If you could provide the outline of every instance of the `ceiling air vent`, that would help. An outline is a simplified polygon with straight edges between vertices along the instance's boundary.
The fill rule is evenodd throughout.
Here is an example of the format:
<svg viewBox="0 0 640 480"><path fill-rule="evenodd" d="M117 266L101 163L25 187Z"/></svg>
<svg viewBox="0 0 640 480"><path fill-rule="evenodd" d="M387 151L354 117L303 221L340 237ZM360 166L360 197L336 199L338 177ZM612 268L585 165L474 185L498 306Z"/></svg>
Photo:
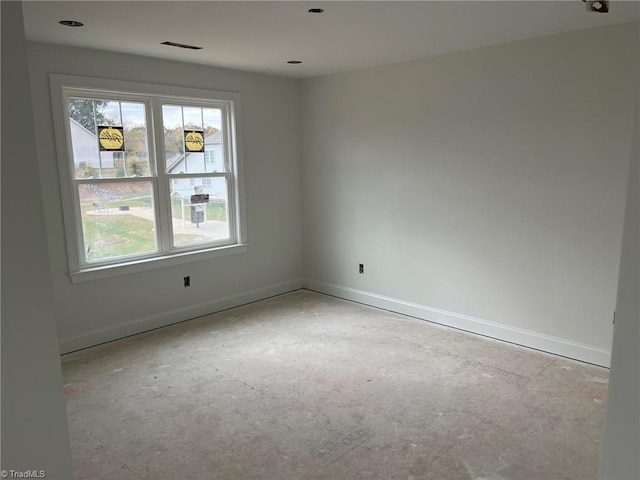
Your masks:
<svg viewBox="0 0 640 480"><path fill-rule="evenodd" d="M198 50L202 49L203 47L196 46L185 44L168 41L166 41L161 43L162 45L166 45L176 47L187 49Z"/></svg>
<svg viewBox="0 0 640 480"><path fill-rule="evenodd" d="M62 20L58 22L59 24L70 27L81 27L85 25L81 22L74 20Z"/></svg>

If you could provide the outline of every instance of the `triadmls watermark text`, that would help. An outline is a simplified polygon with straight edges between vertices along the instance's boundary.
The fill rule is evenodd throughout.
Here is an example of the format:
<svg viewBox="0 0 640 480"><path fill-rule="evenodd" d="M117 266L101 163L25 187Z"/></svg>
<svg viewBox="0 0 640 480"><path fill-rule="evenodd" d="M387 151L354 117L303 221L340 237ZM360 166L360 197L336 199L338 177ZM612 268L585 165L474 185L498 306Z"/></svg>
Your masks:
<svg viewBox="0 0 640 480"><path fill-rule="evenodd" d="M8 470L0 470L0 478L5 479L15 479L19 478L24 479L42 479L46 478L46 470L14 470L10 469Z"/></svg>

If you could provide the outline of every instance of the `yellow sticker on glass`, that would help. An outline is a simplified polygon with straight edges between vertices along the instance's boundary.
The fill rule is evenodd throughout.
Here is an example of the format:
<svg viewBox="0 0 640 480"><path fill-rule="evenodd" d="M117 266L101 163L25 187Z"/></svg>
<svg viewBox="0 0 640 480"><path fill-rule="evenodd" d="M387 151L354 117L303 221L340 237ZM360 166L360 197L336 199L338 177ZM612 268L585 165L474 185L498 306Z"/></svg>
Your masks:
<svg viewBox="0 0 640 480"><path fill-rule="evenodd" d="M184 135L185 147L187 152L204 152L204 136L202 131L189 130L185 130Z"/></svg>
<svg viewBox="0 0 640 480"><path fill-rule="evenodd" d="M99 145L101 151L124 151L124 140L123 127L105 126L98 126L98 133Z"/></svg>

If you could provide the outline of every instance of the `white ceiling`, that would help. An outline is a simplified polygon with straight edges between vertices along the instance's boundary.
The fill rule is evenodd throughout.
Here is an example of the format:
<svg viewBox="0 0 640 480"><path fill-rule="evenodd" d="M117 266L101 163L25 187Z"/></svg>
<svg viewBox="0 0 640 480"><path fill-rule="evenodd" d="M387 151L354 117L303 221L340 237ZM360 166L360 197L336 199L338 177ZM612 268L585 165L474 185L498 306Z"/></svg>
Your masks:
<svg viewBox="0 0 640 480"><path fill-rule="evenodd" d="M638 5L636 1L611 0L609 14L588 13L582 0L550 1L412 1L224 1L116 1L24 1L25 31L29 40L117 51L298 78L323 75L465 50L541 36L638 20ZM159 45L163 40L202 46L203 50L193 51ZM57 22L64 19L78 20L86 25L80 28L64 27ZM323 14L308 14L308 8L324 8ZM302 60L302 65L287 65L286 60Z"/></svg>

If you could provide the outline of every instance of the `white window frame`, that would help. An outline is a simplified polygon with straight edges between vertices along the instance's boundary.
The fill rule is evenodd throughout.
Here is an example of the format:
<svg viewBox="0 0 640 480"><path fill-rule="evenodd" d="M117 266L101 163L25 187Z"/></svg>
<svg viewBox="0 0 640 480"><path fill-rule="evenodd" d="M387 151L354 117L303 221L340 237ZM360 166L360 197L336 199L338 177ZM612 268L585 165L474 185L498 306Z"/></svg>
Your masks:
<svg viewBox="0 0 640 480"><path fill-rule="evenodd" d="M54 74L49 74L62 201L70 277L74 283L148 270L246 252L248 246L244 198L243 161L240 122L241 118L240 97L237 93L202 89ZM134 177L117 179L125 181L150 181L152 186L159 252L92 263L84 262L82 235L82 225L73 169L73 156L66 99L70 96L86 94L89 90L95 92L96 98L110 97L115 100L130 100L144 103L146 108L150 167L155 158L155 175L140 178ZM182 247L171 247L173 242L170 224L171 200L168 193L170 180L177 176L165 172L165 163L163 128L160 118L161 105L167 103L184 105L203 106L197 101L218 105L226 110L224 152L229 159L230 173L227 187L230 236L231 240L219 245L211 244Z"/></svg>

